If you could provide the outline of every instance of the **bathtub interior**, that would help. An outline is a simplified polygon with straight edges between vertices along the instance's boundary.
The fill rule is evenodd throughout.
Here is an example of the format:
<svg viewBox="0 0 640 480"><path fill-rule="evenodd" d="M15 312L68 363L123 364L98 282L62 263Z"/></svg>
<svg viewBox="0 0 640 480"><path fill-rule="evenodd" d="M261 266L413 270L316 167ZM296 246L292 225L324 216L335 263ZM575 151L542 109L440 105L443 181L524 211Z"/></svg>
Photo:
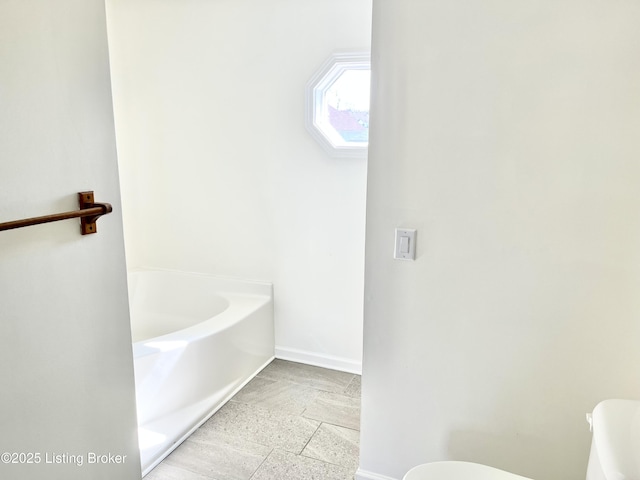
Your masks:
<svg viewBox="0 0 640 480"><path fill-rule="evenodd" d="M206 320L224 311L229 305L229 300L213 292L211 282L203 281L203 276L149 270L145 271L141 270L129 273L129 289L130 311L133 320L131 324L133 343L157 337L186 328Z"/></svg>

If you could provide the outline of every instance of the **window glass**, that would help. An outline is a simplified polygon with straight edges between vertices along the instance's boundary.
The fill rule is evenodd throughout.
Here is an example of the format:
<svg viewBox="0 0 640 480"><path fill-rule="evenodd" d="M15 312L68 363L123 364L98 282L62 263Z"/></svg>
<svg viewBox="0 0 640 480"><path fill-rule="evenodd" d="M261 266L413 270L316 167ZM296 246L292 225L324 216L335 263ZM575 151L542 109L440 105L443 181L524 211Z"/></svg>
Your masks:
<svg viewBox="0 0 640 480"><path fill-rule="evenodd" d="M324 94L325 114L328 118L328 123L340 136L345 143L361 142L368 143L370 70L358 69L345 69Z"/></svg>

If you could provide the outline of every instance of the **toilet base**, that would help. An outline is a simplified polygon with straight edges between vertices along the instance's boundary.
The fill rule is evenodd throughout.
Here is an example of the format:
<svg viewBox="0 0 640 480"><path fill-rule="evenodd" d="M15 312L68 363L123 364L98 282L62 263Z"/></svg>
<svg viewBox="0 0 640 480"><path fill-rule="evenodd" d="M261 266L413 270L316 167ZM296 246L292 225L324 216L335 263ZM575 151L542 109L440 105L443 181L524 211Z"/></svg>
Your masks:
<svg viewBox="0 0 640 480"><path fill-rule="evenodd" d="M413 468L404 476L403 480L531 480L531 479L491 467L475 463L455 461L443 461L419 465Z"/></svg>

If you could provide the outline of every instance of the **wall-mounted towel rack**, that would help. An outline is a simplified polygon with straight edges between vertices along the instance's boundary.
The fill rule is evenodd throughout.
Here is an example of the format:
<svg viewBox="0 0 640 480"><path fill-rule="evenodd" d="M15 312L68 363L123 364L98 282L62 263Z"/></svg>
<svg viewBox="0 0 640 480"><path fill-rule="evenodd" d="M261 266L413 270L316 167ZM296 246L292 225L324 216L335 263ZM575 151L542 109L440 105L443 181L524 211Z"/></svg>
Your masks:
<svg viewBox="0 0 640 480"><path fill-rule="evenodd" d="M112 206L108 203L94 202L94 195L93 191L87 191L85 192L79 192L78 195L80 210L42 216L0 223L0 231L19 228L39 224L52 222L74 218L81 218L81 232L83 235L96 233L97 229L96 222L99 217L112 212Z"/></svg>

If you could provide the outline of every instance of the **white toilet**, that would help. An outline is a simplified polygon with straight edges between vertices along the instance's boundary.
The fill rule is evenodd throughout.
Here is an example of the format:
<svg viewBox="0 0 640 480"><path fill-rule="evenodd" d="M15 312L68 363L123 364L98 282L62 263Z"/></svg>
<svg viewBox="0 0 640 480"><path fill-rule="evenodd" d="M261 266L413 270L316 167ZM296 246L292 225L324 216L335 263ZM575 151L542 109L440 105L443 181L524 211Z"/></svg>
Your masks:
<svg viewBox="0 0 640 480"><path fill-rule="evenodd" d="M640 480L640 401L611 399L603 401L596 406L592 414L587 416L593 430L592 445L587 470L586 480ZM488 466L469 462L451 461L444 461L419 465L413 468L404 476L403 480L531 480L524 477Z"/></svg>

